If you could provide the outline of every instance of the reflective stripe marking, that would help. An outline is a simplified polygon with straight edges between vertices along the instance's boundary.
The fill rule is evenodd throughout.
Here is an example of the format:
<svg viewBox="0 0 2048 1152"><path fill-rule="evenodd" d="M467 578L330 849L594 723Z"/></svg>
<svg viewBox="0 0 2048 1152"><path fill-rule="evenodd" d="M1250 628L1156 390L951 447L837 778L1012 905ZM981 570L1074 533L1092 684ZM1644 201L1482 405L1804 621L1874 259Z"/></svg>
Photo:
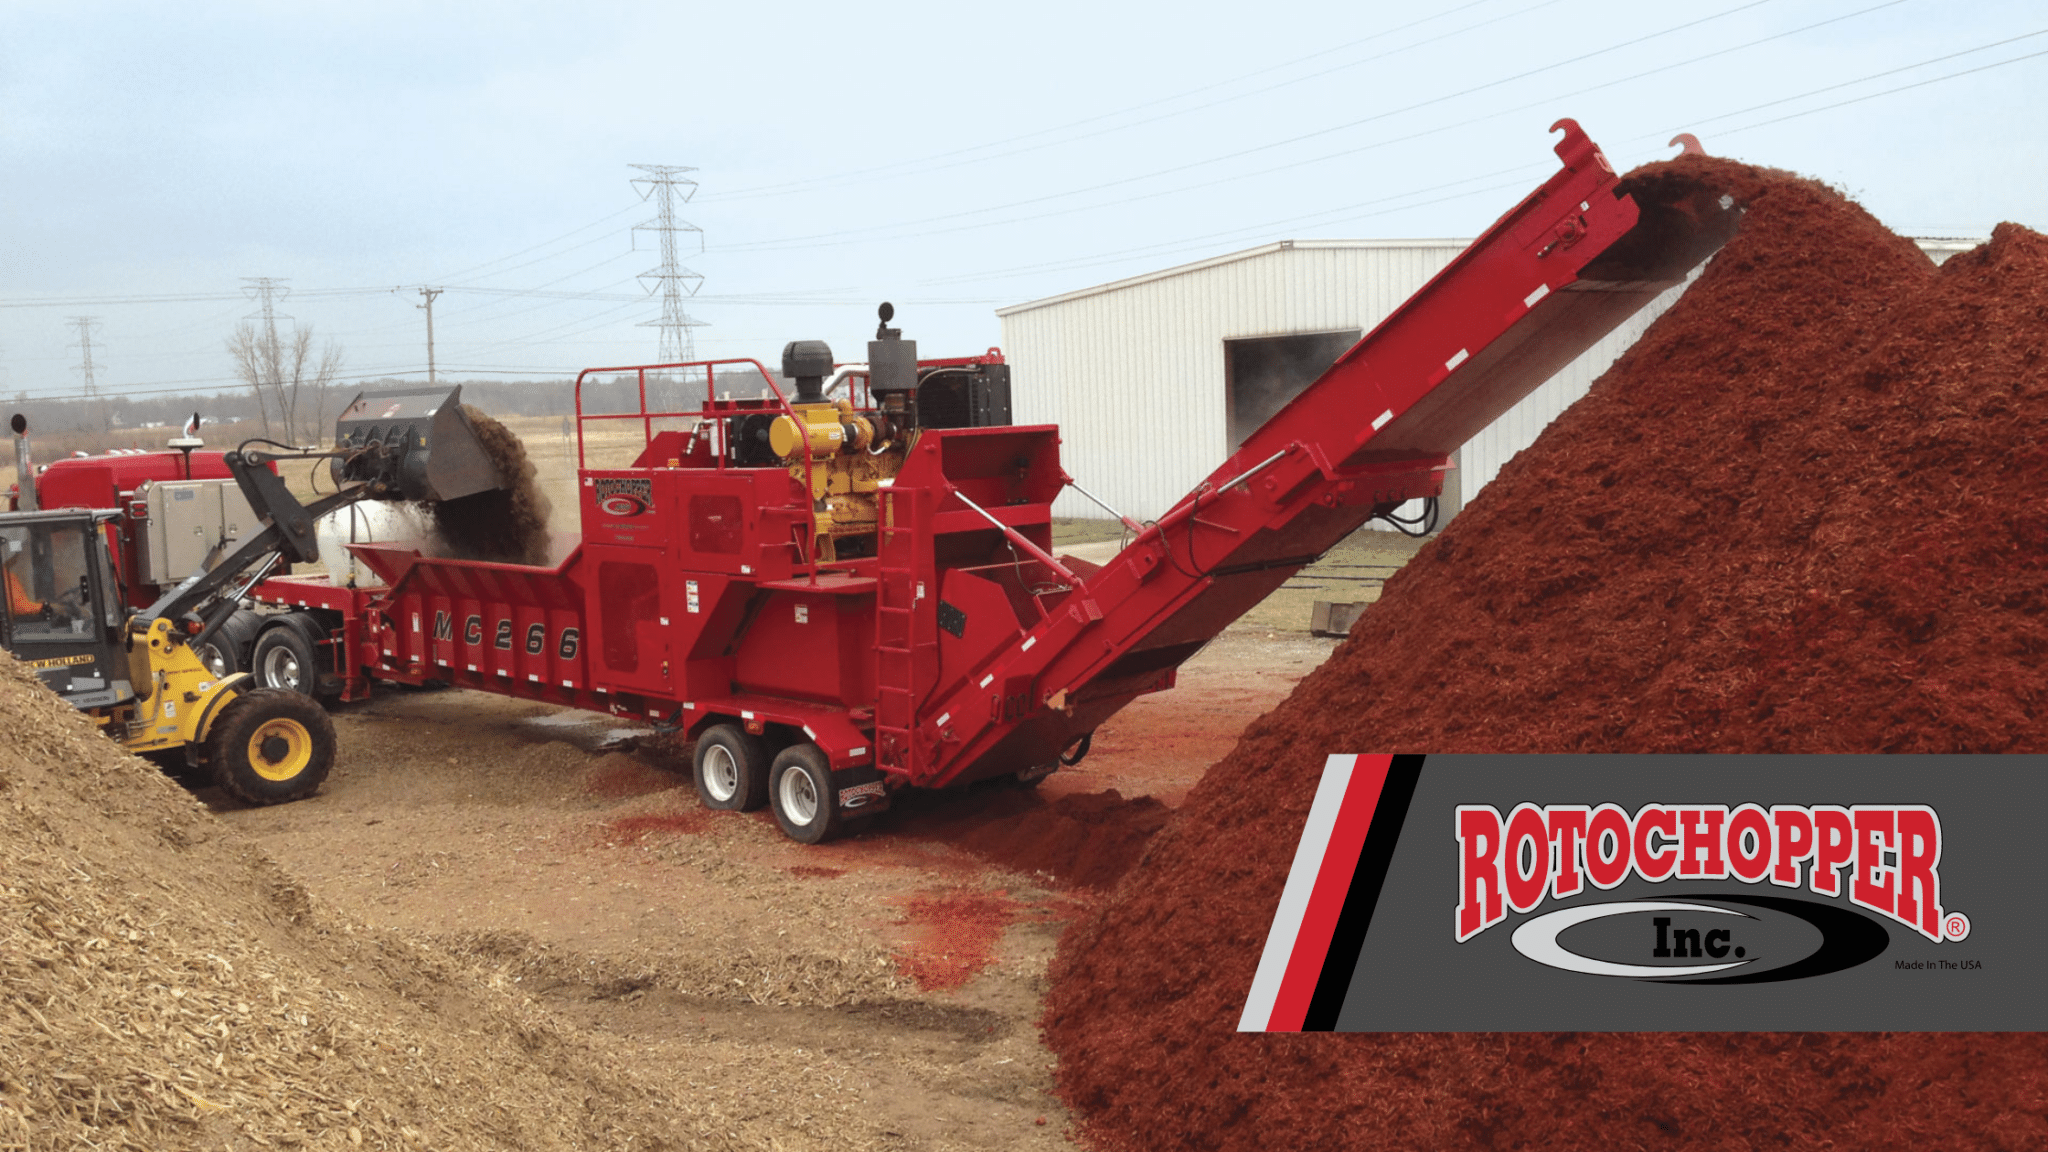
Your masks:
<svg viewBox="0 0 2048 1152"><path fill-rule="evenodd" d="M989 686L993 679L992 673L985 676L979 683L979 687L984 689Z"/></svg>
<svg viewBox="0 0 2048 1152"><path fill-rule="evenodd" d="M859 746L849 750L847 754L850 757L860 757L866 755L868 751L867 746Z"/></svg>
<svg viewBox="0 0 2048 1152"><path fill-rule="evenodd" d="M1548 284L1540 284L1523 299L1525 307L1533 307L1536 303L1549 294Z"/></svg>
<svg viewBox="0 0 2048 1152"><path fill-rule="evenodd" d="M1033 636L1026 639L1022 645L1019 651L1028 651L1037 643L1037 637Z"/></svg>
<svg viewBox="0 0 2048 1152"><path fill-rule="evenodd" d="M1445 362L1447 370L1454 369L1471 357L1467 349L1460 349L1455 355Z"/></svg>
<svg viewBox="0 0 2048 1152"><path fill-rule="evenodd" d="M749 720L755 719L755 712L742 710L740 714L742 719Z"/></svg>
<svg viewBox="0 0 2048 1152"><path fill-rule="evenodd" d="M942 714L936 719L935 726L943 727L950 719L950 712Z"/></svg>
<svg viewBox="0 0 2048 1152"><path fill-rule="evenodd" d="M1329 755L1295 854L1294 860L1238 1025L1239 1032L1267 1030L1307 907L1337 820L1358 757L1347 755Z"/></svg>
<svg viewBox="0 0 2048 1152"><path fill-rule="evenodd" d="M1390 408L1378 416L1372 423L1372 428L1375 432L1384 427L1387 423L1393 419L1394 414Z"/></svg>

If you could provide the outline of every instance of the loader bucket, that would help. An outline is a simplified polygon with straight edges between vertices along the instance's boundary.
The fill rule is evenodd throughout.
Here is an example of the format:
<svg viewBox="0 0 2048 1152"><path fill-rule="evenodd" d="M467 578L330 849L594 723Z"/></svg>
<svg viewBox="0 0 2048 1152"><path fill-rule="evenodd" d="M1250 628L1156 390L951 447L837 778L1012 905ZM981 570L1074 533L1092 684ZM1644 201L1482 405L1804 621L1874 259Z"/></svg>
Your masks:
<svg viewBox="0 0 2048 1152"><path fill-rule="evenodd" d="M343 411L336 425L336 450L345 454L332 462L332 471L337 485L359 481L369 486L369 495L377 499L442 502L506 486L505 480L462 410L460 386L395 389L360 393Z"/></svg>

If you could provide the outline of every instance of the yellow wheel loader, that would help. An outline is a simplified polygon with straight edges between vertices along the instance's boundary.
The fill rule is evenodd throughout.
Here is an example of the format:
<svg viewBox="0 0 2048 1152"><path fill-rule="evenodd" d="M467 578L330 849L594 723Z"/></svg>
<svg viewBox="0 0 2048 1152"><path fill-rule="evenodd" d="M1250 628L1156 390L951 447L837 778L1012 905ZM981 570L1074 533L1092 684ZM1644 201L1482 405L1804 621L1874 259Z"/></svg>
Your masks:
<svg viewBox="0 0 2048 1152"><path fill-rule="evenodd" d="M187 766L206 769L225 792L245 804L272 804L312 796L334 765L336 739L333 724L319 702L299 692L259 687L247 672L225 673L219 660L207 661L214 639L242 607L248 590L281 563L317 561L316 520L359 499L448 500L501 485L500 478L461 412L457 392L438 404L411 391L360 396L350 412L372 404L397 417L327 453L272 443L281 453L250 450L255 439L224 455L226 466L263 527L242 541L218 541L200 569L131 615L113 556L122 549L120 508L39 509L23 416L13 418L19 474L18 511L0 512L0 572L7 593L0 619L0 645L126 749L162 762L180 757ZM359 478L306 506L293 496L271 466L280 459L342 459Z"/></svg>

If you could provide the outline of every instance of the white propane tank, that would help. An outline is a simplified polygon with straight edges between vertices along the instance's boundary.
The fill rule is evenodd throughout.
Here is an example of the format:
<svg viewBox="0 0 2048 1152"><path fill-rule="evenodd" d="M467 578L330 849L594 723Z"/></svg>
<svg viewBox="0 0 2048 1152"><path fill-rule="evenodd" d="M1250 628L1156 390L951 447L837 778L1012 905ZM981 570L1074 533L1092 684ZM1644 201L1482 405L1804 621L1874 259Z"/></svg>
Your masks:
<svg viewBox="0 0 2048 1152"><path fill-rule="evenodd" d="M321 560L334 583L351 585L360 580L377 581L375 573L362 564L346 546L350 543L382 543L423 540L430 535L430 529L410 506L396 503L362 501L328 513L316 522L316 536Z"/></svg>

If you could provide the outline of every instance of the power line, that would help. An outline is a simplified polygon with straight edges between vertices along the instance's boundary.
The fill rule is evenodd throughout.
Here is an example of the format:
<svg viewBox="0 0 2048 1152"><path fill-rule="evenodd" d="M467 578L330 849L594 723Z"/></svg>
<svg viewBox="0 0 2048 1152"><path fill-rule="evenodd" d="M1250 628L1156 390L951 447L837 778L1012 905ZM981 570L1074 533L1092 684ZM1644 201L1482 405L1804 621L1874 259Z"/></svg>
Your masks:
<svg viewBox="0 0 2048 1152"><path fill-rule="evenodd" d="M58 297L26 297L0 300L0 308L4 308L153 305L180 303L236 301L249 299L246 288L242 293L220 292ZM299 297L326 297L382 295L390 290L388 286L375 287L315 289L295 292Z"/></svg>
<svg viewBox="0 0 2048 1152"><path fill-rule="evenodd" d="M1111 264L1124 257L1187 250L1208 241L1265 232L1349 212L1355 209L1480 179L1529 172L1534 166L1520 166L1427 189L1386 197L1341 209L1330 210L1260 225L1072 260L994 270L986 273L958 275L921 282L930 285L987 281L1037 273ZM2048 34L2047 28L1811 90L1725 114L1688 121L1677 127L1633 138L1632 142L1668 139L1672 132L1691 129L1700 125L1790 103L1908 71ZM2037 52L1820 107L1721 132L1723 136L1817 113L2031 59L2048 53ZM1347 217L1343 219L1361 219L1417 207L1430 206L1472 194L1467 192L1407 205ZM1342 219L1323 219L1323 223L1339 223Z"/></svg>
<svg viewBox="0 0 2048 1152"><path fill-rule="evenodd" d="M826 189L876 174L894 172L900 175L923 174L1004 158L1128 130L1264 94L1385 59L1503 22L1564 1L1548 0L1353 61L1248 91L1146 118L1077 135L965 159L952 159L998 148L1166 105L1363 45L1493 1L1477 0L1381 32L1283 63L1119 110L981 145L975 145L909 161L902 161L836 175L753 188L705 198L715 202L763 196L781 196Z"/></svg>
<svg viewBox="0 0 2048 1152"><path fill-rule="evenodd" d="M944 229L920 228L914 234L925 237L1053 218L1078 212L1091 211L1175 195L1190 191L1303 167L1368 151L1435 135L1461 127L1519 113L1521 108L1488 114L1453 123L1380 140L1352 148L1310 157L1262 169L1234 174L1196 183L1126 197L1067 208L1054 209L1030 215L1008 217L998 220L958 225ZM2002 45L2048 33L2043 30L1982 45L1962 51L1887 70L1765 104L1753 106L1745 112L1807 98L1818 93L1856 85L1885 76L1907 71L1961 56L1988 50ZM1745 48L1836 22L1894 6L1904 0L1889 0L1885 3L1840 17L1771 36L1736 47ZM820 247L837 247L871 241L849 239L823 243L798 244L792 243L782 246L774 246L774 242L766 242L758 246L758 250L781 250ZM1638 79L1651 74L1647 72L1552 97L1552 100L1563 99ZM1694 63L1720 55L1725 55L1728 50L1722 50L1691 59L1673 67ZM1689 129L1727 116L1718 116L1702 120L1688 121L1684 128ZM1069 194L1063 193L1037 198L1038 201L1057 199ZM1936 82L1931 80L1920 84L1910 85L1895 90L1900 91ZM1667 131L1655 138L1661 140L1667 138L1671 132ZM1633 139L1644 140L1653 138L1647 135ZM1028 204L1034 201L1021 201L1017 204ZM1115 183L1127 183L1131 181L1119 181Z"/></svg>
<svg viewBox="0 0 2048 1152"><path fill-rule="evenodd" d="M1883 71L1734 111L1689 122L1687 127L1691 128L1810 98L1817 95L1850 87L2048 34L2048 28L2035 31ZM2044 53L2037 52L1863 96L1767 121L1721 132L1725 135L1845 106L1881 96L1917 88L2033 58Z"/></svg>
<svg viewBox="0 0 2048 1152"><path fill-rule="evenodd" d="M815 246L816 242L911 228L925 229L928 225L1102 191L1262 153L1413 112L1555 70L1690 29L1774 2L1770 0L1750 0L1737 6L1524 71L1336 125L1157 170L1021 200L922 218L917 220L773 240L722 246L721 251L744 252Z"/></svg>
<svg viewBox="0 0 2048 1152"><path fill-rule="evenodd" d="M628 205L596 220L551 239L499 258L487 261L438 278L443 281L452 281L503 261L510 260L553 244L574 235L606 223L634 210L634 205ZM604 237L598 237L586 243L593 243ZM513 269L499 269L500 273ZM572 248L565 251L574 251Z"/></svg>

